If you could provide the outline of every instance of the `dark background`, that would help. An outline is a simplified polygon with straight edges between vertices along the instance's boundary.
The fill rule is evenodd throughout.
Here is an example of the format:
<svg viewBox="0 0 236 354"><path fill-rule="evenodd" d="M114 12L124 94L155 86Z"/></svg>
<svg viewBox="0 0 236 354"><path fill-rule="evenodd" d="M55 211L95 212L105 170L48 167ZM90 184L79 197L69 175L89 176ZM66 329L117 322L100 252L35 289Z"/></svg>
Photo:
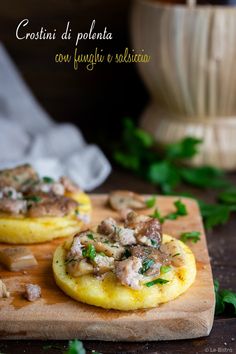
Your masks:
<svg viewBox="0 0 236 354"><path fill-rule="evenodd" d="M77 32L88 32L93 19L96 20L95 32L103 32L105 26L113 35L113 40L105 40L101 41L87 40L80 41L77 49L83 53L93 53L95 47L103 48L105 52L123 52L126 47L132 48L129 37L129 23L131 0L47 0L41 1L29 0L0 1L0 39L4 44L23 75L26 81L39 101L54 119L58 121L71 121L80 127L88 141L100 142L104 133L111 138L116 137L119 133L122 116L132 116L136 120L144 108L148 98L147 92L137 72L135 65L131 64L112 64L104 63L95 65L94 70L90 72L86 69L84 64L80 64L79 70L75 71L72 64L56 64L54 60L55 54L59 52L73 52ZM18 40L15 35L16 28L20 21L27 17L30 21L25 30L34 32L39 31L42 26L50 32L56 27L58 36L56 40ZM65 30L67 21L71 21L71 26L74 36L72 40L68 41L61 40L59 35Z"/></svg>

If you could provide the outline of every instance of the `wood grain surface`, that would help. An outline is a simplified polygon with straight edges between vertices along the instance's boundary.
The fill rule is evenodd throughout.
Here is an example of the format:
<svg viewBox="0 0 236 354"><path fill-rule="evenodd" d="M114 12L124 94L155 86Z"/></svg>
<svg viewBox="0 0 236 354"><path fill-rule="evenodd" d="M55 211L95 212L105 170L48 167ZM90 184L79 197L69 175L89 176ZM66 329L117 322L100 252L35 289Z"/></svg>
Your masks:
<svg viewBox="0 0 236 354"><path fill-rule="evenodd" d="M185 199L189 215L179 218L175 221L166 221L163 231L177 237L183 232L194 230L202 231L201 241L196 244L190 244L197 260L197 278L192 287L184 294L175 300L154 309L130 312L107 310L87 305L74 301L64 294L55 284L52 273L51 266L53 252L56 246L63 241L59 240L29 247L35 255L39 263L38 267L31 271L14 273L1 269L1 275L11 293L11 298L0 301L0 337L7 339L67 339L71 338L109 340L125 341L166 340L201 337L208 335L212 327L214 308L214 294L211 270L205 237L200 215L196 203L190 199ZM93 223L96 223L106 216L110 215L117 218L117 214L106 206L107 195L92 195L93 209ZM34 283L40 285L42 289L42 298L32 304L24 299L22 295L26 283ZM173 202L177 197L159 197L158 202L161 212L165 214L173 210ZM1 244L0 248L7 247Z"/></svg>

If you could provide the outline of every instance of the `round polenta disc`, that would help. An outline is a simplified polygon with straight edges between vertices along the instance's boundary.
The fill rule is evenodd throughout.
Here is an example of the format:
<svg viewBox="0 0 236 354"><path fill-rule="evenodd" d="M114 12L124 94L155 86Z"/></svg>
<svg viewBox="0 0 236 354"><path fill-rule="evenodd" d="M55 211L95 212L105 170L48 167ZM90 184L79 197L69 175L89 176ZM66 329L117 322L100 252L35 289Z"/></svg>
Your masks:
<svg viewBox="0 0 236 354"><path fill-rule="evenodd" d="M49 217L33 218L21 216L19 217L6 216L6 214L0 216L0 242L15 244L29 244L40 243L50 241L55 238L69 236L79 232L83 223L82 218L90 216L91 206L90 197L82 192L72 194L72 193L65 195L77 201L80 204L76 210L78 215L74 212L70 215L62 217ZM81 220L78 218L81 214Z"/></svg>
<svg viewBox="0 0 236 354"><path fill-rule="evenodd" d="M57 248L54 254L53 263L53 270L56 283L65 293L74 299L92 305L102 307L106 309L129 310L133 310L145 308L151 308L174 299L186 291L191 286L195 279L196 273L196 269L195 258L191 250L182 242L168 235L163 235L163 244L170 241L177 242L182 249L185 255L184 265L180 267L175 267L167 273L160 275L162 279L170 280L165 284L158 284L148 287L143 283L141 290L134 290L122 285L117 279L113 272L109 272L105 278L101 280L92 275L85 275L75 278L66 273L65 259L67 251L62 245Z"/></svg>

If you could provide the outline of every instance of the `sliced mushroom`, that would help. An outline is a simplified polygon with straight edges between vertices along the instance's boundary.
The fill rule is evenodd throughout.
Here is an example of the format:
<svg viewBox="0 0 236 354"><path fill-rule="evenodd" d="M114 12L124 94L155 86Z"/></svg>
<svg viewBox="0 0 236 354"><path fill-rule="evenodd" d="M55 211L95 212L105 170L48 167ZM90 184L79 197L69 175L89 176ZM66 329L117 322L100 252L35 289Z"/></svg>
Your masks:
<svg viewBox="0 0 236 354"><path fill-rule="evenodd" d="M0 250L0 263L1 263L7 267L10 271L19 271L31 268L37 265L38 264L34 256L30 250L28 248L24 247L14 247L12 248L7 248Z"/></svg>
<svg viewBox="0 0 236 354"><path fill-rule="evenodd" d="M103 254L97 254L92 262L95 267L94 270L95 273L99 273L100 274L108 272L110 270L114 269L114 259L113 257L109 257Z"/></svg>
<svg viewBox="0 0 236 354"><path fill-rule="evenodd" d="M80 235L80 241L82 245L87 246L88 244L92 244L95 248L97 252L102 252L109 257L112 257L116 259L119 259L124 252L125 250L118 242L114 242L114 241L108 238L108 236L105 236L94 232L86 231L87 232L82 232Z"/></svg>
<svg viewBox="0 0 236 354"><path fill-rule="evenodd" d="M93 273L93 266L87 259L83 259L78 261L76 260L72 260L69 262L68 262L66 267L67 271L70 275L74 277L78 277L84 275Z"/></svg>
<svg viewBox="0 0 236 354"><path fill-rule="evenodd" d="M24 165L18 166L14 168L10 169L1 170L0 173L0 188L5 187L9 187L10 186L14 188L18 191L28 187L30 185L31 185L39 180L39 178L35 170L30 165L26 164Z"/></svg>
<svg viewBox="0 0 236 354"><path fill-rule="evenodd" d="M8 298L10 296L10 292L8 292L5 284L1 279L0 281L0 298Z"/></svg>
<svg viewBox="0 0 236 354"><path fill-rule="evenodd" d="M78 204L75 200L62 196L50 196L50 195L42 197L40 196L41 200L32 203L28 213L30 217L34 217L55 216L62 217L69 214L74 210L77 208Z"/></svg>
<svg viewBox="0 0 236 354"><path fill-rule="evenodd" d="M146 204L142 197L138 194L130 191L122 190L116 190L118 191L114 191L109 194L109 203L111 207L115 210L119 211L123 209L132 209L137 210L144 209L146 208Z"/></svg>
<svg viewBox="0 0 236 354"><path fill-rule="evenodd" d="M169 257L172 265L176 267L180 267L184 265L185 263L185 255L181 247L175 240L172 240L169 242L161 245L160 250L165 253L168 254Z"/></svg>

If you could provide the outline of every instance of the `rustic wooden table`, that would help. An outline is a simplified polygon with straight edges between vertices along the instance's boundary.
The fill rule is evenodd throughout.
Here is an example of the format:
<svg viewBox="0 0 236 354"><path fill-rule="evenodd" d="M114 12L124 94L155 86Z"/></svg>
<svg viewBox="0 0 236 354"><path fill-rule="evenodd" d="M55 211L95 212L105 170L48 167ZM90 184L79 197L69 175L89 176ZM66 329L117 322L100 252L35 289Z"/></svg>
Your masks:
<svg viewBox="0 0 236 354"><path fill-rule="evenodd" d="M96 351L102 353L159 353L163 354L188 353L194 354L201 353L236 353L236 317L220 316L215 319L213 328L209 337L197 339L187 340L137 343L123 342L113 343L111 337L111 342L91 341L84 341L84 345L88 352ZM208 246L210 255L214 277L219 280L222 287L236 290L236 239L235 235L236 225L235 215L225 226L215 228L214 231L207 233ZM0 346L0 353L13 354L29 353L36 354L59 354L66 350L67 345L67 341L1 341ZM94 192L105 193L111 190L120 188L131 189L141 193L156 193L155 188L149 184L140 180L132 175L119 171L114 171L105 183ZM213 193L209 190L200 192L195 190L198 196L208 201L212 201ZM236 185L236 173L229 176Z"/></svg>

